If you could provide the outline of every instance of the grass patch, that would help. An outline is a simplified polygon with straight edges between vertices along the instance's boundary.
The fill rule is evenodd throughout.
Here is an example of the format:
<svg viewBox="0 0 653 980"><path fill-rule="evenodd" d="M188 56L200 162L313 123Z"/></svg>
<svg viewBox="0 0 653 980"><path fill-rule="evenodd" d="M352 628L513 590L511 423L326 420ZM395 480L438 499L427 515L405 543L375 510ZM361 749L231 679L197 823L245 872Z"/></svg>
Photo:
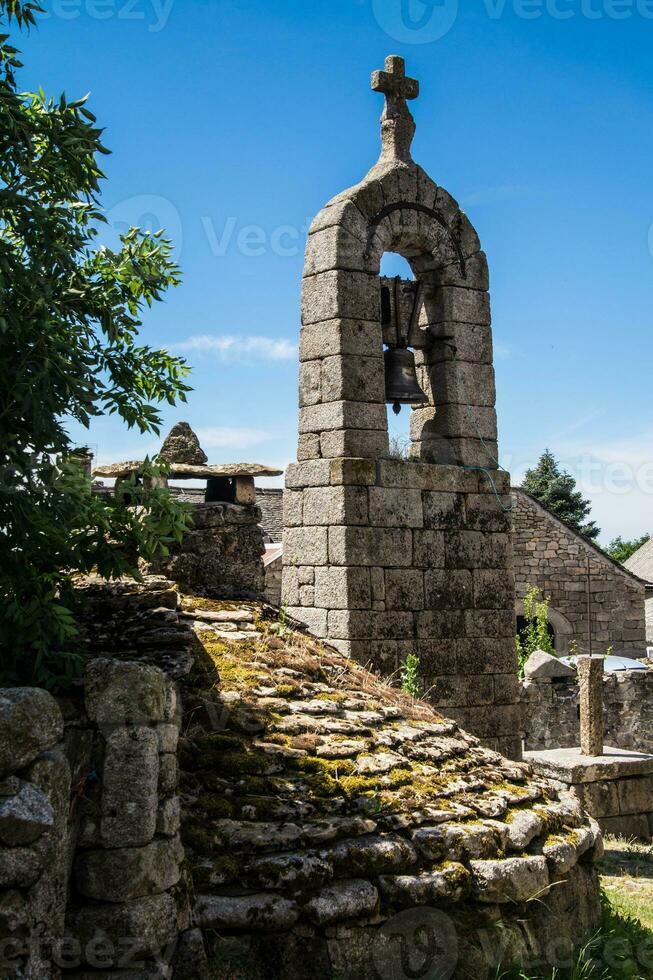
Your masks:
<svg viewBox="0 0 653 980"><path fill-rule="evenodd" d="M602 918L600 928L577 953L570 967L540 971L531 971L520 969L498 970L495 980L653 980L653 845L620 838L607 837L605 855L599 865L602 885Z"/></svg>

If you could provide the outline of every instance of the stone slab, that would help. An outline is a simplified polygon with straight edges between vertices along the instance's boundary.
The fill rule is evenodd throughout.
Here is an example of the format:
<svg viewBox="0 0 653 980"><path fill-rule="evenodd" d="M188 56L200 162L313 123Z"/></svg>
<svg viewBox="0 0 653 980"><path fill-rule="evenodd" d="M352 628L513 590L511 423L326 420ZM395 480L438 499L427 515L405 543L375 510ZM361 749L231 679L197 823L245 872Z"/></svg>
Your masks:
<svg viewBox="0 0 653 980"><path fill-rule="evenodd" d="M283 470L278 469L261 464L249 463L224 464L216 465L204 465L172 463L168 475L168 479L200 479L214 477L266 477L283 475ZM146 462L142 461L129 461L98 467L93 471L93 477L116 478L125 478L142 470Z"/></svg>
<svg viewBox="0 0 653 980"><path fill-rule="evenodd" d="M643 776L653 773L653 755L649 755L617 748L605 746L603 756L594 757L581 755L580 748L568 748L526 752L523 757L534 766L539 772L568 784L585 783L620 779L630 776Z"/></svg>

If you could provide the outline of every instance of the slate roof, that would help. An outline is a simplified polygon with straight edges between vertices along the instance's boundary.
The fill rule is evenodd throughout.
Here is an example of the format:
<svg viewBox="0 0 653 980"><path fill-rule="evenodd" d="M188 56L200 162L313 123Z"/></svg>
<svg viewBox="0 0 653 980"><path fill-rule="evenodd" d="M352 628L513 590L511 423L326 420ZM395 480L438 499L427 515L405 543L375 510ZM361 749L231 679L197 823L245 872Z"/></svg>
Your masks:
<svg viewBox="0 0 653 980"><path fill-rule="evenodd" d="M279 488L262 488L256 487L256 501L262 513L261 525L264 531L272 542L281 542L283 530L283 490Z"/></svg>
<svg viewBox="0 0 653 980"><path fill-rule="evenodd" d="M653 537L634 553L624 564L627 569L639 577L645 580L649 583L653 583Z"/></svg>

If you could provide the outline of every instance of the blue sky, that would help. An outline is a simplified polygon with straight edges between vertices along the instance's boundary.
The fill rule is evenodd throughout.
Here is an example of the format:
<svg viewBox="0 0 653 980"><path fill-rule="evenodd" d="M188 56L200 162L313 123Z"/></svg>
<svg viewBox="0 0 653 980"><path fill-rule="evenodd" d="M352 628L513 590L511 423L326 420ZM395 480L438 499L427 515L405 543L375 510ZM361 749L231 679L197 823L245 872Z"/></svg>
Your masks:
<svg viewBox="0 0 653 980"><path fill-rule="evenodd" d="M183 349L194 367L189 406L166 410L166 424L184 417L198 430L212 462L246 460L285 465L295 457L298 301L306 225L330 197L359 180L378 157L381 98L369 87L369 75L389 53L401 54L421 84L421 98L411 105L418 127L413 149L415 159L461 202L478 231L490 263L502 460L516 479L550 446L591 495L604 538L653 530L653 424L651 397L653 278L653 69L653 0L266 0L43 0L49 14L21 45L25 63L21 85L76 97L88 92L110 148L103 199L114 233L128 225L165 226L176 242L185 281L147 316L143 336L149 343ZM131 458L156 445L108 419L99 421L86 437L103 461Z"/></svg>

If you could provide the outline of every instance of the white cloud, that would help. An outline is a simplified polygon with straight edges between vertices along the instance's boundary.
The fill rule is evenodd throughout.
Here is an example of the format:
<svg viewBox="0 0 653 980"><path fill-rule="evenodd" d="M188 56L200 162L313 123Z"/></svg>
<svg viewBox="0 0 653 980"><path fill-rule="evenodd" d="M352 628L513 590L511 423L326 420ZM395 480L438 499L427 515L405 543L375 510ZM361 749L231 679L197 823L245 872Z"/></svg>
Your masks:
<svg viewBox="0 0 653 980"><path fill-rule="evenodd" d="M297 356L297 345L284 338L278 339L254 335L246 336L203 334L192 336L174 345L173 349L181 351L193 351L211 354L225 362L231 362L252 360L267 361L278 361L295 360Z"/></svg>
<svg viewBox="0 0 653 980"><path fill-rule="evenodd" d="M653 431L647 430L627 438L596 443L589 440L586 444L560 444L559 453L563 466L574 475L580 488L592 501L592 516L602 528L602 540L606 542L617 535L632 538L653 530Z"/></svg>

